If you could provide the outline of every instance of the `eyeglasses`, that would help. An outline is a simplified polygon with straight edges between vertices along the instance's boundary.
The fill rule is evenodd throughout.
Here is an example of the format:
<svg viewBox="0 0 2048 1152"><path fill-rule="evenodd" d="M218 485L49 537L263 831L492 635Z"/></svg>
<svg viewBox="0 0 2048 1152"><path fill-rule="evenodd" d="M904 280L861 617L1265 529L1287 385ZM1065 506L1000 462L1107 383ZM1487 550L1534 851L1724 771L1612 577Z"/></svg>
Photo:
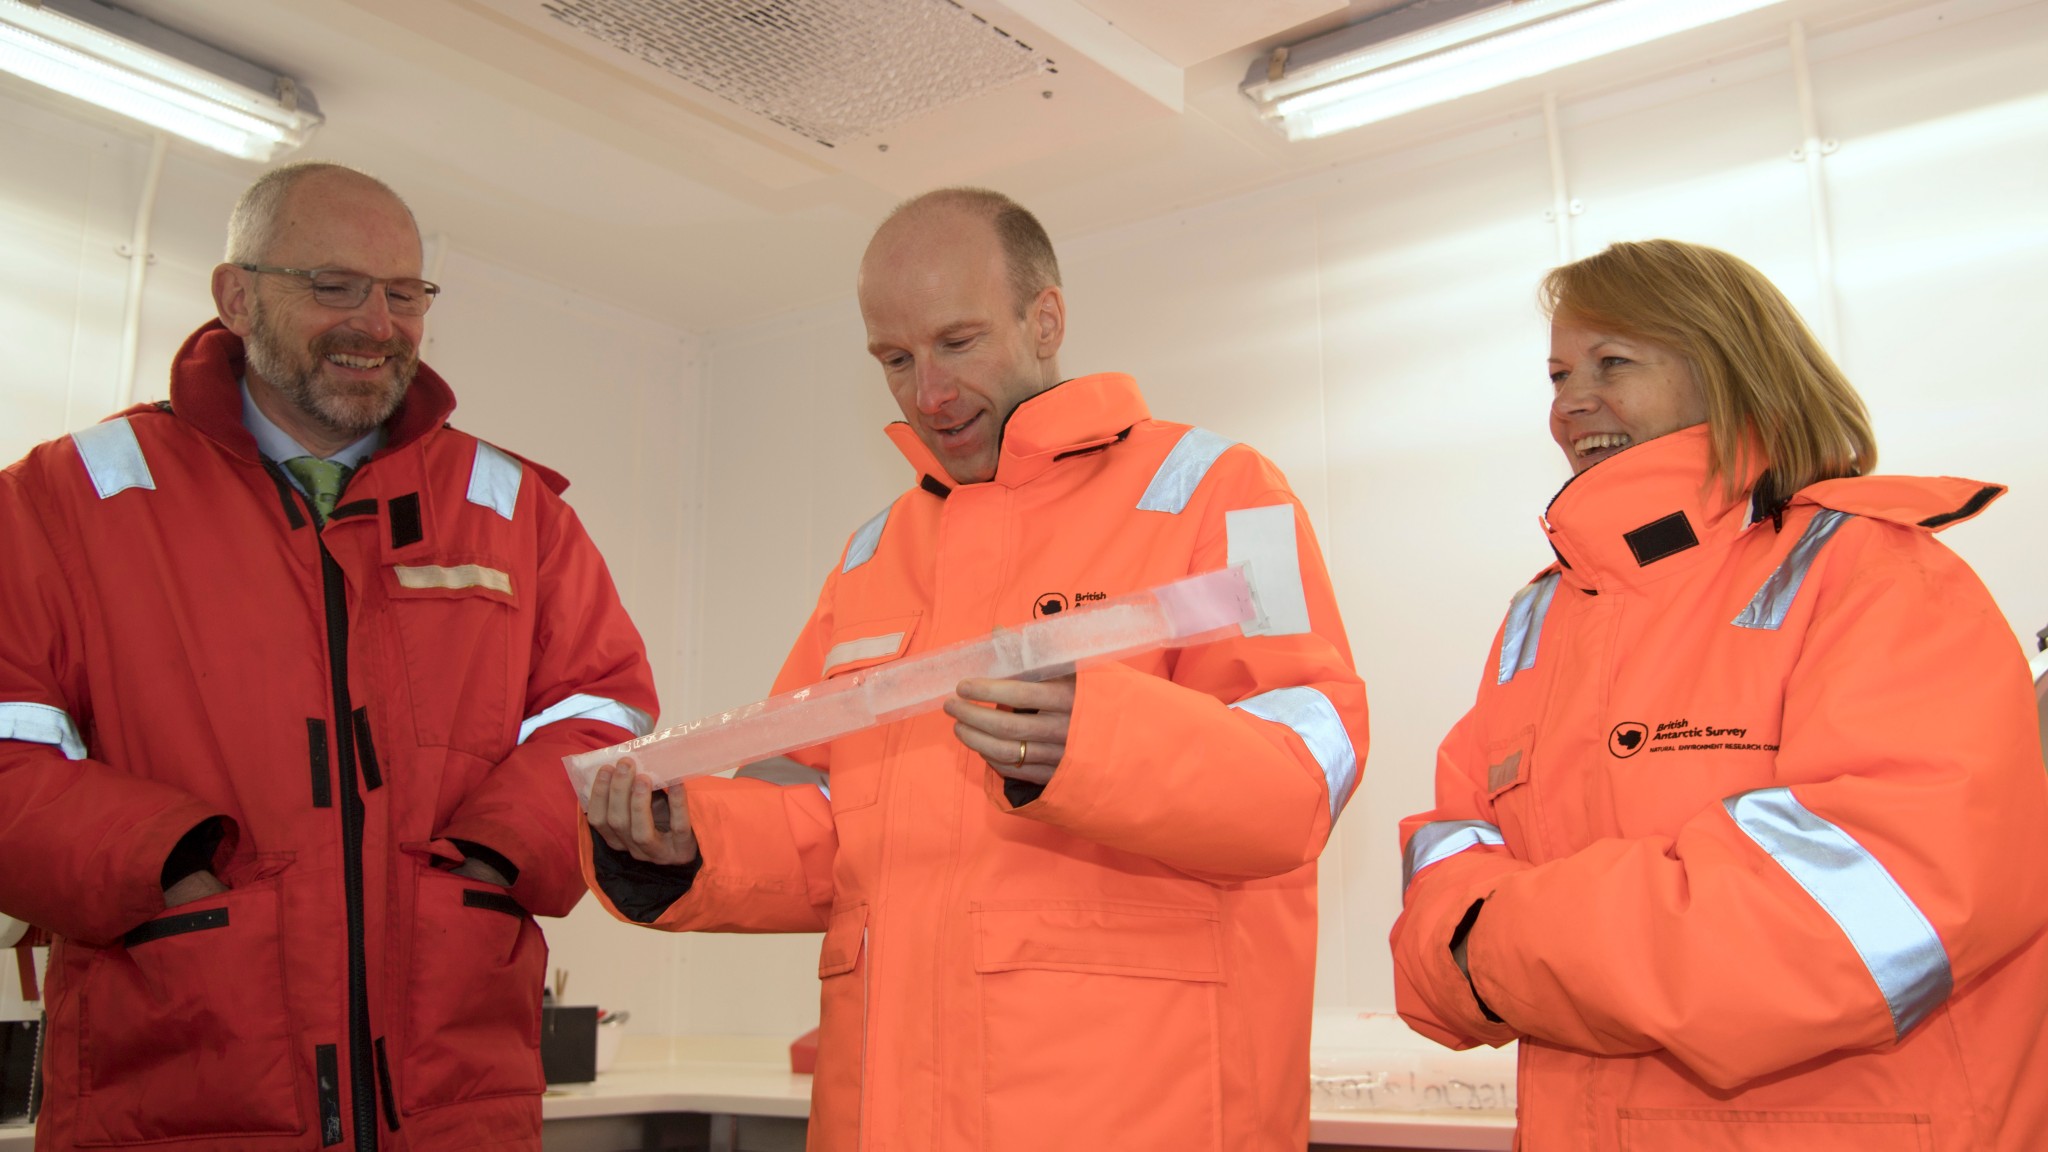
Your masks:
<svg viewBox="0 0 2048 1152"><path fill-rule="evenodd" d="M412 316L424 315L441 289L439 285L416 278L379 278L351 271L335 269L308 270L237 262L236 267L253 272L292 276L307 280L316 303L336 309L354 309L363 305L373 288L382 285L388 309L394 314Z"/></svg>

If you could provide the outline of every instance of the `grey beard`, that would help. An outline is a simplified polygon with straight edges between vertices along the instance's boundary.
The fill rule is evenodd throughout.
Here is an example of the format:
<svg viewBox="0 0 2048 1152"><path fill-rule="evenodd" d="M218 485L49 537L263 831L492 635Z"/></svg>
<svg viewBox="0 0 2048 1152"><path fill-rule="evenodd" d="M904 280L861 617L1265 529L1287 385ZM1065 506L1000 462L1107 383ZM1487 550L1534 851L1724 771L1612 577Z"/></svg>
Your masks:
<svg viewBox="0 0 2048 1152"><path fill-rule="evenodd" d="M371 350L339 340L315 339L303 363L295 364L259 301L252 317L252 329L244 347L248 366L310 420L334 434L357 438L382 425L400 406L418 369L417 352L409 343L397 338ZM322 389L314 381L323 357L332 351L390 356L396 386L383 394Z"/></svg>

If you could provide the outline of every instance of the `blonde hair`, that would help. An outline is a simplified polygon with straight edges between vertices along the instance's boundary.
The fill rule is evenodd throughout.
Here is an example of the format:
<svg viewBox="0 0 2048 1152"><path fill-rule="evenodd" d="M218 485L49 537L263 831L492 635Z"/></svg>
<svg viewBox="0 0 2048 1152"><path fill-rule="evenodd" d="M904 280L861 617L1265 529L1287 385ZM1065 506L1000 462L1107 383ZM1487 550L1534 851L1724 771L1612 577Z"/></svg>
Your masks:
<svg viewBox="0 0 2048 1152"><path fill-rule="evenodd" d="M1545 313L1666 346L1685 358L1705 397L1712 450L1709 481L1718 476L1731 500L1760 462L1766 470L1757 484L1757 504L1774 512L1796 491L1821 480L1865 474L1876 466L1877 450L1866 409L1860 397L1781 292L1752 266L1722 250L1661 239L1613 244L1597 255L1550 270L1540 289Z"/></svg>

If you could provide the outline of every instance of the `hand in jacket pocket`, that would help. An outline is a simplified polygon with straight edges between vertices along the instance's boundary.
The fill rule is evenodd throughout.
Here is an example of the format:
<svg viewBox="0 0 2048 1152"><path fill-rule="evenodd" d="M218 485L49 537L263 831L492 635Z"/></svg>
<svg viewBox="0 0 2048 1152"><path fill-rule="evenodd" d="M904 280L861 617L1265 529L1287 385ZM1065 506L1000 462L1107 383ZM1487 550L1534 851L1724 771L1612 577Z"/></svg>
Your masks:
<svg viewBox="0 0 2048 1152"><path fill-rule="evenodd" d="M169 909L227 892L229 888L209 870L202 870L183 877L164 890L165 908Z"/></svg>

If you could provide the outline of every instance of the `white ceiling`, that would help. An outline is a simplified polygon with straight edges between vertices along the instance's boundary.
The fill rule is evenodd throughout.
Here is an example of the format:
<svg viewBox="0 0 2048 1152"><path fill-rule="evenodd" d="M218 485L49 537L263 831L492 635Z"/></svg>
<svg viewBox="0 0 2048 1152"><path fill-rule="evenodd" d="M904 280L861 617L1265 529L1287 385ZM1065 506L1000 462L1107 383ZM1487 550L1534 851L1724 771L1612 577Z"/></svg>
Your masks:
<svg viewBox="0 0 2048 1152"><path fill-rule="evenodd" d="M1325 141L1288 145L1236 91L1250 63L1271 49L1402 4L1380 0L961 0L1058 60L1059 73L969 99L873 137L826 150L689 88L629 57L554 35L530 16L536 0L115 0L180 31L293 77L315 93L327 121L305 153L360 165L384 177L412 201L425 226L456 248L700 332L846 295L867 232L901 196L942 183L971 182L1003 189L1037 211L1057 238L1085 235L1529 112L1546 86L1569 100L1782 39L1788 21L1803 17L1813 32L1913 5L1916 0L1790 0L1750 16ZM238 162L215 156L206 162L240 171Z"/></svg>

